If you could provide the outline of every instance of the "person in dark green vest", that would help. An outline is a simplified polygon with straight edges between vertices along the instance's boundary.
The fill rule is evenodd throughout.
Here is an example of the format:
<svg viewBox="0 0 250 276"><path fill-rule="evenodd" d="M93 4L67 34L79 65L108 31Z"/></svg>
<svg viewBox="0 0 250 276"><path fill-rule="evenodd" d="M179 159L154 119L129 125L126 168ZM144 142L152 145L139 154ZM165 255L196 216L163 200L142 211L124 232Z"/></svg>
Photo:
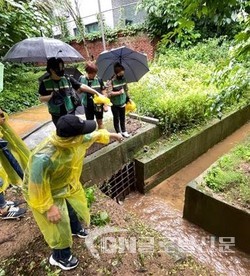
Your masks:
<svg viewBox="0 0 250 276"><path fill-rule="evenodd" d="M48 106L49 113L51 114L53 123L56 125L60 117L67 114L75 114L76 108L77 107L74 100L78 93L73 93L75 89L79 93L86 92L94 95L95 94L99 96L103 97L100 93L85 84L82 84L73 78L64 74L64 63L61 58L51 57L47 62L47 67L46 69L49 74L49 76L41 81L39 88L40 100L42 102L47 102Z"/></svg>
<svg viewBox="0 0 250 276"><path fill-rule="evenodd" d="M114 128L117 133L121 133L123 137L127 138L131 136L130 135L126 130L125 119L125 109L126 103L130 101L130 98L128 94L128 88L126 80L124 76L125 69L123 65L118 62L114 64L114 75L108 83L108 95L110 98L112 104L111 108L113 116L113 122Z"/></svg>
<svg viewBox="0 0 250 276"><path fill-rule="evenodd" d="M96 119L98 125L98 129L102 129L104 128L103 121L103 112L107 112L108 110L108 106L103 104L95 104L93 100L93 94L89 93L82 93L82 104L84 105L85 109L85 115L87 120L92 120ZM86 75L84 75L80 76L79 81L79 82L89 86L105 96L107 96L106 92L106 88L102 80L103 79L98 78L97 75L98 69L94 62L88 62L85 67L85 69Z"/></svg>

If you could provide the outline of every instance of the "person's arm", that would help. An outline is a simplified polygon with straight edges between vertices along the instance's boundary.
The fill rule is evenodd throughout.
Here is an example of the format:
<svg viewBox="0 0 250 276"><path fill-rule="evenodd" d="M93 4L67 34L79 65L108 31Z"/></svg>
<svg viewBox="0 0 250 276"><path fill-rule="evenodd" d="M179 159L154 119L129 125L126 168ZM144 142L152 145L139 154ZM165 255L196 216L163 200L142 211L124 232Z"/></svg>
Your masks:
<svg viewBox="0 0 250 276"><path fill-rule="evenodd" d="M124 140L123 136L119 133L110 133L110 138L112 138L118 141L118 142L122 142Z"/></svg>
<svg viewBox="0 0 250 276"><path fill-rule="evenodd" d="M126 95L126 103L130 102L130 97L128 91L128 87L127 83L126 83L123 88L124 88L124 91Z"/></svg>
<svg viewBox="0 0 250 276"><path fill-rule="evenodd" d="M44 103L50 102L48 101L52 98L53 94L53 91L52 93L48 92L44 84L44 82L40 82L42 83L40 84L38 94L39 92L39 100L42 102L46 102Z"/></svg>
<svg viewBox="0 0 250 276"><path fill-rule="evenodd" d="M86 92L91 94L94 95L100 96L103 97L103 95L95 90L95 89L92 88L87 85L83 84L81 84L80 88L77 90L81 93L82 92Z"/></svg>
<svg viewBox="0 0 250 276"><path fill-rule="evenodd" d="M90 94L99 96L104 97L102 94L98 92L94 89L85 84L81 83L75 79L71 77L69 79L71 84L74 89L80 93L90 93Z"/></svg>
<svg viewBox="0 0 250 276"><path fill-rule="evenodd" d="M44 213L49 211L54 204L54 202L51 191L50 169L51 165L51 160L46 154L42 154L38 152L38 153L33 155L29 161L28 169L25 174L25 183L28 182L27 201L30 206L35 209L40 213Z"/></svg>
<svg viewBox="0 0 250 276"><path fill-rule="evenodd" d="M89 134L85 134L83 137L83 142L85 145L86 149L87 149L94 143L108 144L109 143L111 138L112 138L118 141L118 142L122 142L123 141L123 137L121 134L117 133L110 133L108 130L104 129L100 129L98 130L93 132Z"/></svg>
<svg viewBox="0 0 250 276"><path fill-rule="evenodd" d="M39 100L43 103L45 103L50 102L48 101L52 98L53 94L52 92L50 95L46 96L39 96Z"/></svg>

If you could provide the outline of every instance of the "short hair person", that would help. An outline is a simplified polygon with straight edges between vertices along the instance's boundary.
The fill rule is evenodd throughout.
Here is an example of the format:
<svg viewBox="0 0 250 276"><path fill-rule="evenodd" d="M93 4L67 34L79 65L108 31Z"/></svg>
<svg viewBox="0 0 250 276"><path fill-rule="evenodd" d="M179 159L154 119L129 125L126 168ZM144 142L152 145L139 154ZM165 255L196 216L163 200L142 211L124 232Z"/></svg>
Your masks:
<svg viewBox="0 0 250 276"><path fill-rule="evenodd" d="M75 222L71 212L69 212L69 205L74 210L78 217L84 220L87 226L90 222L90 217L84 190L80 181L80 177L83 165L83 161L86 151L94 142L101 143L108 143L111 137L121 142L122 136L115 133L110 133L104 129L95 131L97 126L95 120L83 120L81 116L68 114L60 117L56 126L56 132L35 148L31 154L25 176L23 187L24 196L32 211L35 219L45 239L52 251L49 261L51 265L55 265L64 270L69 270L75 268L78 264L78 259L71 254L72 238L72 234L77 234L77 229L73 229Z"/></svg>
<svg viewBox="0 0 250 276"><path fill-rule="evenodd" d="M73 78L69 76L65 75L64 68L64 61L60 58L53 57L47 60L47 67L46 69L49 74L50 75L42 80L39 86L39 91L40 96L39 98L41 102L46 102L48 105L48 110L52 117L52 120L55 125L60 117L67 114L75 114L76 107L72 101L71 94L72 96L72 89L76 90L79 94L85 92L92 94L101 95L100 93L88 86L79 82Z"/></svg>
<svg viewBox="0 0 250 276"><path fill-rule="evenodd" d="M128 101L130 101L130 98L128 94L128 89L127 82L124 76L125 70L124 66L118 62L114 64L114 75L109 82L108 82L110 86L108 90L108 95L110 98L112 104L111 109L113 116L113 122L114 128L117 133L121 133L123 137L127 138L131 136L130 135L126 130L125 119L125 106Z"/></svg>
<svg viewBox="0 0 250 276"><path fill-rule="evenodd" d="M89 93L86 93L82 94L82 102L85 108L85 115L87 120L92 120L96 119L98 126L99 130L100 129L104 128L103 121L103 112L109 111L108 110L108 106L104 104L95 104L93 100L93 95ZM79 82L89 86L105 96L107 96L106 89L102 79L98 78L97 73L98 73L98 69L95 63L91 62L87 62L85 66L85 70L86 74L81 76L80 75Z"/></svg>

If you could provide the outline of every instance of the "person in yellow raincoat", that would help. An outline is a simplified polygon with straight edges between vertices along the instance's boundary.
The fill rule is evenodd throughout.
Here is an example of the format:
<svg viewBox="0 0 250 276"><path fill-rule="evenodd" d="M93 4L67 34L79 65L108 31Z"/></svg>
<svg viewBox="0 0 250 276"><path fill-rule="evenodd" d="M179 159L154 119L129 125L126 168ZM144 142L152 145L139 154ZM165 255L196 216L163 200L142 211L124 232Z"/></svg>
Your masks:
<svg viewBox="0 0 250 276"><path fill-rule="evenodd" d="M60 117L56 126L56 133L54 133L34 149L30 157L25 175L23 187L24 196L32 211L35 219L47 243L52 250L52 253L49 259L50 264L58 266L64 270L69 270L75 268L78 264L78 259L71 254L72 238L72 234L77 234L77 229L73 226L79 225L78 217L84 220L87 226L90 222L90 216L85 195L84 190L80 181L80 176L86 151L94 142L103 143L108 143L111 137L122 142L122 135L115 133L110 133L104 129L96 131L97 123L93 120L83 120L81 116L77 116L70 114ZM78 215L72 219L72 212L71 208Z"/></svg>
<svg viewBox="0 0 250 276"><path fill-rule="evenodd" d="M22 182L22 175L18 174L11 164L9 160L4 153L5 149L12 155L21 173L23 172L27 165L30 152L28 148L19 136L15 132L8 123L8 115L0 109L0 144L4 146L0 150L0 217L3 219L15 219L22 216L26 211L26 209L15 206L17 202L10 201L6 201L4 195L5 190L7 189L10 183L16 185L20 185Z"/></svg>

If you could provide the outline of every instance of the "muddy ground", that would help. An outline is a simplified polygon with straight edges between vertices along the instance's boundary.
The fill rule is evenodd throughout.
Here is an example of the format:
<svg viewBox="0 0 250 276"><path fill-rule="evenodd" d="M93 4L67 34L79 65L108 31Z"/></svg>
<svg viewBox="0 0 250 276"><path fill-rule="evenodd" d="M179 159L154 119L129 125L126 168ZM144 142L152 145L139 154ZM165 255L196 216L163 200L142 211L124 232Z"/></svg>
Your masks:
<svg viewBox="0 0 250 276"><path fill-rule="evenodd" d="M99 255L99 259L93 254L92 250L86 245L86 241L78 238L74 238L72 251L78 258L80 262L79 266L74 270L67 272L62 271L56 267L49 265L48 261L51 251L46 244L29 210L24 218L18 221L0 221L0 243L1 247L0 254L0 275L65 275L124 275L128 276L141 275L181 275L185 276L198 275L218 275L211 268L205 267L190 256L185 255L176 248L169 250L169 245L168 241L133 214L128 211L121 205L104 195L95 187L96 200L91 208L91 213L95 214L101 211L105 211L109 214L110 221L106 226L102 227L91 225L89 229L90 236L94 233L99 233L99 237L94 243L94 247ZM133 135L138 132L143 123L137 120L127 119L127 131ZM6 198L10 200L23 200L20 190L14 187L10 187L7 191ZM115 248L110 247L103 250L103 242L113 238ZM94 144L87 153L88 155L100 149L103 145ZM145 241L149 236L154 240L152 248L152 239L149 244ZM107 226L111 229L107 234L101 234L107 230ZM123 241L124 248L121 249L119 241ZM20 206L27 207L25 202ZM124 245L127 241L127 247Z"/></svg>
<svg viewBox="0 0 250 276"><path fill-rule="evenodd" d="M109 215L110 221L105 227L91 226L88 233L101 233L94 244L94 248L99 255L99 259L93 254L93 250L87 247L85 240L76 238L74 240L72 251L79 258L80 264L76 269L68 272L64 272L57 268L49 265L48 258L51 252L44 241L34 221L29 209L26 216L19 221L1 221L0 226L0 231L1 235L0 242L1 247L0 256L0 275L109 275L196 275L218 275L210 269L203 266L189 256L184 255L176 248L171 250L171 254L168 254L168 241L159 235L160 234L149 227L114 201L104 195L95 188L96 200L91 209L91 213L94 214L100 211L106 211ZM119 249L118 244L119 240L130 242L135 240L136 247L131 246L126 249ZM18 199L22 198L19 191L11 187L7 193L8 197ZM147 246L148 242L144 240L147 236L154 239L153 248ZM108 247L108 244L103 250L103 242L111 239L114 247ZM110 233L102 234L108 226ZM119 230L127 230L123 233ZM119 232L114 233L114 229Z"/></svg>

